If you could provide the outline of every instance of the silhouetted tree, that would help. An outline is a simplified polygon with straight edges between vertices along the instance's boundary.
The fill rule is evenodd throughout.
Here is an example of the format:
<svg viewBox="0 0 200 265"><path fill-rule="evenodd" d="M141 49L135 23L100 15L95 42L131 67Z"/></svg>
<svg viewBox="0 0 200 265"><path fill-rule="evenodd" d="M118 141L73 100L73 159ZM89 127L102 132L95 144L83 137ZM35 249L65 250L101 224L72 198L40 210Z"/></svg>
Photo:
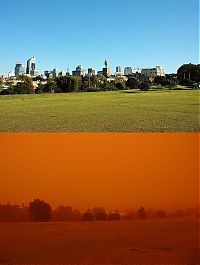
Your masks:
<svg viewBox="0 0 200 265"><path fill-rule="evenodd" d="M121 215L118 213L109 213L108 218L108 220L113 221L117 221L121 219Z"/></svg>
<svg viewBox="0 0 200 265"><path fill-rule="evenodd" d="M39 199L35 199L34 201L30 202L29 206L28 211L32 220L38 222L46 222L50 220L51 216L51 208L50 204Z"/></svg>
<svg viewBox="0 0 200 265"><path fill-rule="evenodd" d="M146 219L146 212L144 208L145 207L140 207L142 208L138 209L137 214L137 218L140 219Z"/></svg>

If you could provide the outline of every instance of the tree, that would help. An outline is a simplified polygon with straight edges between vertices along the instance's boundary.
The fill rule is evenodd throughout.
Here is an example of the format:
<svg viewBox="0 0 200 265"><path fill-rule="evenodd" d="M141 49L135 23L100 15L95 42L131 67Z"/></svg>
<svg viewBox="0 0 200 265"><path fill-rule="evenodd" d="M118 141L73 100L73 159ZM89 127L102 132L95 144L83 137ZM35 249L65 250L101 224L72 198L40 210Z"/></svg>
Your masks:
<svg viewBox="0 0 200 265"><path fill-rule="evenodd" d="M144 208L145 207L140 207L142 208L138 209L137 214L137 218L140 219L146 219L146 212Z"/></svg>
<svg viewBox="0 0 200 265"><path fill-rule="evenodd" d="M36 199L31 202L30 202L29 206L28 211L32 220L38 222L46 222L50 220L51 216L51 208L50 204L39 199Z"/></svg>
<svg viewBox="0 0 200 265"><path fill-rule="evenodd" d="M77 92L81 90L82 86L82 78L80 77L61 76L61 77L56 78L56 83L57 87L55 92L64 92L62 93L69 92Z"/></svg>
<svg viewBox="0 0 200 265"><path fill-rule="evenodd" d="M30 77L26 76L22 76L21 81L22 82L17 83L17 86L15 88L15 92L18 94L32 94L34 93L34 89L32 79Z"/></svg>
<svg viewBox="0 0 200 265"><path fill-rule="evenodd" d="M176 86L177 84L176 79L170 76L171 75L167 75L165 76L159 76L155 77L154 82L158 85L160 85L164 87L171 88Z"/></svg>
<svg viewBox="0 0 200 265"><path fill-rule="evenodd" d="M177 71L177 74L179 82L180 82L185 79L188 79L193 81L194 82L200 82L200 64L194 65L196 64L185 64L180 67Z"/></svg>
<svg viewBox="0 0 200 265"><path fill-rule="evenodd" d="M3 82L3 81L0 77L0 91L1 93Z"/></svg>
<svg viewBox="0 0 200 265"><path fill-rule="evenodd" d="M148 91L150 88L150 84L147 82L142 82L139 86L140 90L143 91Z"/></svg>
<svg viewBox="0 0 200 265"><path fill-rule="evenodd" d="M115 84L117 85L116 86L117 90L125 90L126 88L126 86L124 82L119 82Z"/></svg>
<svg viewBox="0 0 200 265"><path fill-rule="evenodd" d="M140 83L137 78L133 77L129 77L127 81L126 82L126 86L130 89L138 89Z"/></svg>

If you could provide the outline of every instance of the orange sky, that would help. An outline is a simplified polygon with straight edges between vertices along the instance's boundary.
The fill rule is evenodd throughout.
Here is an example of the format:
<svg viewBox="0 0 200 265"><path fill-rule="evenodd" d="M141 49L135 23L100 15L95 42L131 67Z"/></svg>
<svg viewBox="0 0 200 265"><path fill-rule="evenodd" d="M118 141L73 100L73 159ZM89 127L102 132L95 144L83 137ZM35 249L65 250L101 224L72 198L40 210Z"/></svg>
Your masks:
<svg viewBox="0 0 200 265"><path fill-rule="evenodd" d="M82 210L90 207L103 205L108 210L140 207L138 206L172 208L190 207L197 204L198 188L198 134L189 133L163 134L156 133L150 134L146 133L130 134L60 134L49 133L39 134L7 134L1 133L0 138L1 161L0 172L0 202L4 203L8 201L17 203L28 202L35 198L40 198L48 201L54 206L61 204L71 205Z"/></svg>

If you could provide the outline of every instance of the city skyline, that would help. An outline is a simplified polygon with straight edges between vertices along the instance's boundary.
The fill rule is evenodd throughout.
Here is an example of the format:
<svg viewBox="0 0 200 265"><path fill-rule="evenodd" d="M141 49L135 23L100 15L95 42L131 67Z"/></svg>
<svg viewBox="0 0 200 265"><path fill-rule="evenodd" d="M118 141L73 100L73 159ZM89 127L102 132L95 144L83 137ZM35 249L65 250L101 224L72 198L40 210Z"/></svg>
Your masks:
<svg viewBox="0 0 200 265"><path fill-rule="evenodd" d="M79 0L74 3L62 0L56 6L52 0L46 1L42 1L36 0L34 6L24 0L15 1L11 4L5 0L1 0L1 6L3 11L0 19L2 26L2 38L0 56L1 60L0 67L0 73L5 74L13 70L12 66L18 62L25 62L27 58L34 56L40 58L38 68L42 72L49 69L58 68L65 71L69 65L71 71L75 69L78 65L82 64L85 69L92 67L97 70L102 68L102 62L108 57L111 72L115 72L115 66L120 66L124 68L128 66L144 68L148 68L159 64L165 68L167 73L176 72L179 66L185 63L198 63L199 58L198 53L198 21L199 1L195 0L170 0L162 2L155 0L148 1L144 0L140 1L136 0L123 0L97 1L92 5L90 0L82 1ZM15 24L20 23L20 30L13 30ZM35 19L29 20L30 13L35 13Z"/></svg>

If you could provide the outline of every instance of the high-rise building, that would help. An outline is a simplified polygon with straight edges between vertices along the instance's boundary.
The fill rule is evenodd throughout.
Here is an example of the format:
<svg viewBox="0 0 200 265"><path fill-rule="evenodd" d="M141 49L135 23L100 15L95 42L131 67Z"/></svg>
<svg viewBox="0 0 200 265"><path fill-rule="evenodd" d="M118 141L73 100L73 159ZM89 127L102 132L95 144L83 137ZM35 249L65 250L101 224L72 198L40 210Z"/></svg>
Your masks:
<svg viewBox="0 0 200 265"><path fill-rule="evenodd" d="M36 69L36 59L37 58L33 57L27 61L27 62L26 74L33 76L38 76L39 74L39 70Z"/></svg>
<svg viewBox="0 0 200 265"><path fill-rule="evenodd" d="M17 63L15 67L15 76L21 76L21 75L25 74L25 66L24 68L23 64L19 63Z"/></svg>
<svg viewBox="0 0 200 265"><path fill-rule="evenodd" d="M75 76L85 76L85 72L82 66L80 64L77 68L76 66L76 70L72 72L72 75Z"/></svg>
<svg viewBox="0 0 200 265"><path fill-rule="evenodd" d="M53 73L53 78L54 78L58 77L60 72L59 71L56 67L54 70L53 68L52 75Z"/></svg>
<svg viewBox="0 0 200 265"><path fill-rule="evenodd" d="M115 75L118 76L122 76L123 75L122 70L120 66L118 66L116 67L116 71Z"/></svg>
<svg viewBox="0 0 200 265"><path fill-rule="evenodd" d="M124 75L127 76L134 74L133 73L133 71L132 67L125 67L124 71Z"/></svg>
<svg viewBox="0 0 200 265"><path fill-rule="evenodd" d="M26 74L33 75L33 73L36 68L36 59L37 58L33 57L27 61L27 63Z"/></svg>
<svg viewBox="0 0 200 265"><path fill-rule="evenodd" d="M110 68L108 66L108 62L109 61L105 60L105 67L103 69L103 75L108 78L110 75Z"/></svg>

